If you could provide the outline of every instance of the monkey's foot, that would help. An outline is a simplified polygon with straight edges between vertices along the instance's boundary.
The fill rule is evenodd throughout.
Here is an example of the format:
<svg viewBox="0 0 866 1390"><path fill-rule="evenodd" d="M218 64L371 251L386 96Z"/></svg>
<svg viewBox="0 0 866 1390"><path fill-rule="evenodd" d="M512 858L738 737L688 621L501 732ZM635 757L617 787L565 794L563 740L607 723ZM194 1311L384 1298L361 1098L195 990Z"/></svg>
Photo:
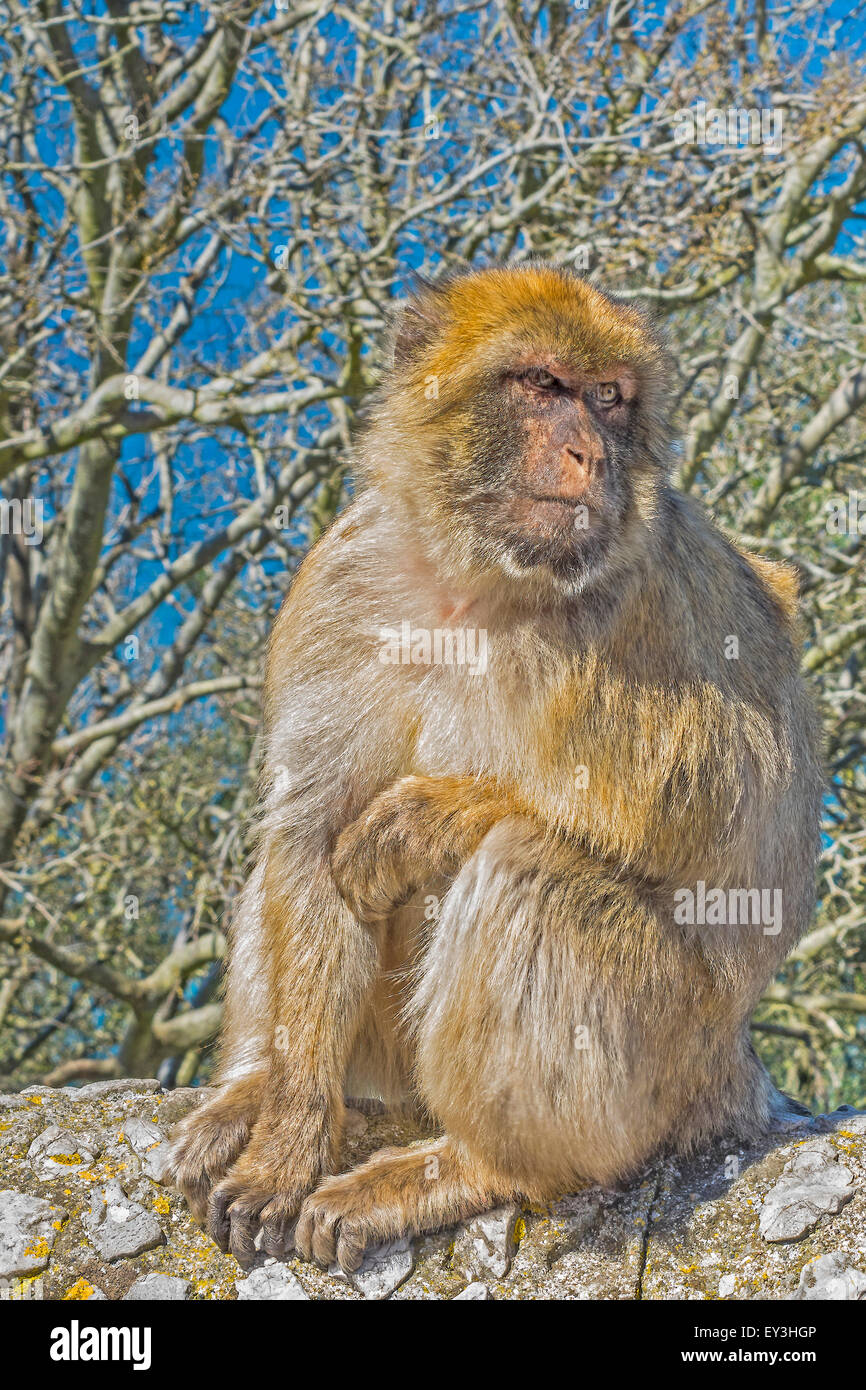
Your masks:
<svg viewBox="0 0 866 1390"><path fill-rule="evenodd" d="M162 1175L162 1181L179 1189L186 1199L195 1220L204 1224L209 1196L213 1187L235 1163L247 1144L262 1103L264 1075L256 1073L227 1086L182 1121L175 1132L167 1165Z"/></svg>
<svg viewBox="0 0 866 1390"><path fill-rule="evenodd" d="M256 1237L261 1229L261 1249L267 1254L283 1260L290 1255L294 1247L294 1227L301 1204L312 1183L285 1186L282 1190L276 1190L277 1182L262 1181L262 1175L251 1175L242 1162L212 1191L208 1204L206 1229L220 1249L233 1254L243 1268L249 1267L256 1255Z"/></svg>
<svg viewBox="0 0 866 1390"><path fill-rule="evenodd" d="M438 1229L495 1205L514 1194L492 1174L457 1151L446 1137L418 1147L384 1149L350 1172L326 1179L304 1202L294 1235L297 1253L326 1267L336 1259L344 1271L351 1273L361 1265L366 1247L397 1237Z"/></svg>
<svg viewBox="0 0 866 1390"><path fill-rule="evenodd" d="M330 1171L332 1138L326 1130L314 1125L307 1130L266 1107L262 1112L249 1143L236 1163L211 1193L207 1210L207 1231L222 1250L231 1252L245 1268L256 1255L256 1237L261 1229L261 1250L274 1257L285 1258L292 1252L295 1222L304 1199L318 1184L324 1171Z"/></svg>

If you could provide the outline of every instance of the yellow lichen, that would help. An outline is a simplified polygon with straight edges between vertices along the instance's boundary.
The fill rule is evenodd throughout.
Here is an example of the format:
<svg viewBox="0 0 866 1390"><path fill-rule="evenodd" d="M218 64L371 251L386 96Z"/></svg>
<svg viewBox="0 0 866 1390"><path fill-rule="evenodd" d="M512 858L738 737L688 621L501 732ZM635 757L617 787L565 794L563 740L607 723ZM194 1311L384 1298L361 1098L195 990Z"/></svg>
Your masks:
<svg viewBox="0 0 866 1390"><path fill-rule="evenodd" d="M81 1277L69 1289L62 1297L62 1301L67 1301L88 1300L93 1296L95 1291L93 1287L85 1278Z"/></svg>
<svg viewBox="0 0 866 1390"><path fill-rule="evenodd" d="M33 1245L25 1249L24 1253L26 1257L39 1259L47 1257L50 1253L51 1248L45 1237L40 1237Z"/></svg>

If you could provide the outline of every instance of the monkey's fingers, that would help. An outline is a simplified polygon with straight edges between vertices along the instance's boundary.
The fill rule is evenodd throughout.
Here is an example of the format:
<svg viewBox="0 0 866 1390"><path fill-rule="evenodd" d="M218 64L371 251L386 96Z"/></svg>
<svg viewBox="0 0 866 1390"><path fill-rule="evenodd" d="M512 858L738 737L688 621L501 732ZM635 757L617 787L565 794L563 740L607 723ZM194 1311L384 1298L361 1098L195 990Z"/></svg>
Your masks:
<svg viewBox="0 0 866 1390"><path fill-rule="evenodd" d="M390 890L385 884L378 888L374 885L337 885L338 892L352 914L359 922L370 924L385 921L400 907L411 898L415 890L416 885L403 886L400 891Z"/></svg>
<svg viewBox="0 0 866 1390"><path fill-rule="evenodd" d="M234 1164L248 1141L254 1109L243 1112L232 1097L230 1104L221 1098L186 1117L177 1130L167 1163L161 1176L162 1183L176 1187L187 1200L194 1218L200 1225L205 1223L209 1194L214 1186Z"/></svg>
<svg viewBox="0 0 866 1390"><path fill-rule="evenodd" d="M244 1269L249 1266L257 1255L256 1238L261 1230L261 1247L264 1253L284 1259L294 1248L294 1225L306 1189L293 1186L289 1190L275 1191L275 1185L262 1180L261 1173L252 1176L242 1161L211 1193L207 1210L207 1231L221 1250L233 1254Z"/></svg>
<svg viewBox="0 0 866 1390"><path fill-rule="evenodd" d="M497 821L515 809L502 793L471 778L438 778L410 775L401 779L377 795L362 814L339 834L330 863L334 884L355 916L363 922L381 921L407 902L421 885L437 877L455 872Z"/></svg>
<svg viewBox="0 0 866 1390"><path fill-rule="evenodd" d="M225 1184L221 1184L212 1191L207 1204L206 1223L207 1232L222 1251L227 1252L229 1247L230 1221L228 1214L228 1210L234 1198L234 1194L231 1188Z"/></svg>
<svg viewBox="0 0 866 1390"><path fill-rule="evenodd" d="M256 1240L260 1227L258 1212L254 1206L251 1208L242 1203L234 1203L228 1212L230 1225L229 1229L228 1248L243 1269L248 1269L256 1258Z"/></svg>
<svg viewBox="0 0 866 1390"><path fill-rule="evenodd" d="M332 877L338 892L355 917L360 921L370 923L386 919L400 906L411 897L417 886L413 878L396 873L397 865L384 851L377 851L376 845L364 841L353 825L339 837L331 863Z"/></svg>

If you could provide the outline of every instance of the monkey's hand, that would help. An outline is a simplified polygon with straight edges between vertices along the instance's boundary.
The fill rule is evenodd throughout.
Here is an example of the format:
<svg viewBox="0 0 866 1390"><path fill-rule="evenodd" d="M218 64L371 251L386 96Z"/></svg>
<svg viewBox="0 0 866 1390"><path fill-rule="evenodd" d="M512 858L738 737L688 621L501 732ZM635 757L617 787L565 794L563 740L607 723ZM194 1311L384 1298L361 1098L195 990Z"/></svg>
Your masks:
<svg viewBox="0 0 866 1390"><path fill-rule="evenodd" d="M514 812L515 806L491 783L472 778L440 778L408 775L380 793L357 819L346 827L338 838L331 860L332 877L343 899L357 918L367 923L382 920L410 898L417 889L435 877L455 873L497 821Z"/></svg>

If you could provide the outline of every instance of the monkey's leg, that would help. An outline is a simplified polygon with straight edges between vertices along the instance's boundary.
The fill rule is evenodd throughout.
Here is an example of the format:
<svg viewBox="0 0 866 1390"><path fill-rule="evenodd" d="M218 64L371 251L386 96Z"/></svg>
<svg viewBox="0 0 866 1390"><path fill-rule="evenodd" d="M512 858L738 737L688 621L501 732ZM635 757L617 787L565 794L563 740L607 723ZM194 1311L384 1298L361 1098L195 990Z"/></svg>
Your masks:
<svg viewBox="0 0 866 1390"><path fill-rule="evenodd" d="M418 1101L412 1080L413 1054L411 1034L403 1018L412 987L412 972L430 929L429 912L430 904L440 901L450 885L443 879L433 879L389 918L386 928L377 933L380 937L379 972L366 1002L347 1068L346 1097L353 1106L367 1098L375 1097L382 1108L422 1121L428 1117Z"/></svg>
<svg viewBox="0 0 866 1390"><path fill-rule="evenodd" d="M326 1266L336 1259L347 1273L359 1268L366 1247L397 1236L438 1229L493 1206L515 1195L507 1183L481 1162L463 1151L445 1136L418 1147L384 1149L350 1172L326 1179L304 1203L295 1236L296 1249L304 1257Z"/></svg>
<svg viewBox="0 0 866 1390"><path fill-rule="evenodd" d="M379 968L379 949L375 936L352 916L336 893L324 855L314 862L298 862L297 848L274 840L267 848L263 882L262 935L270 1030L265 1059L266 1072L260 1113L245 1149L210 1197L207 1226L215 1241L245 1263L253 1257L255 1237L261 1225L263 1249L280 1256L291 1248L291 1227L305 1195L335 1166L339 1153L344 1115L343 1100L347 1063L365 1004Z"/></svg>
<svg viewBox="0 0 866 1390"><path fill-rule="evenodd" d="M666 910L664 895L515 815L496 824L448 890L421 966L412 1008L417 1051L416 1074L420 1094L447 1132L439 1181L430 1181L424 1165L435 1149L390 1151L324 1185L305 1202L297 1236L300 1251L327 1260L334 1248L347 1267L356 1262L365 1242L430 1229L516 1194L545 1201L586 1180L609 1184L633 1172L666 1142L688 1144L730 1130L755 1130L767 1116L768 1086L748 1046L745 1001L732 998Z"/></svg>
<svg viewBox="0 0 866 1390"><path fill-rule="evenodd" d="M227 975L225 1021L220 1043L220 1063L212 1086L213 1094L183 1120L174 1133L171 1155L162 1179L178 1187L187 1199L196 1220L203 1223L210 1191L236 1161L247 1142L261 1107L267 1073L265 1062L271 1031L262 938L262 891L264 864L255 869L240 895L230 931L231 945Z"/></svg>
<svg viewBox="0 0 866 1390"><path fill-rule="evenodd" d="M406 775L375 797L363 813L339 835L331 860L331 871L339 892L359 921L374 922L386 919L423 884L438 874L454 874L496 822L514 810L514 805L489 782L466 777L441 778Z"/></svg>
<svg viewBox="0 0 866 1390"><path fill-rule="evenodd" d="M412 1003L417 1045L416 1077L420 1095L454 1141L483 1164L494 1164L529 1199L545 1200L583 1180L610 1183L631 1175L664 1144L687 1148L721 1133L758 1133L768 1120L772 1089L748 1042L749 999L711 965L699 939L687 938L674 920L672 891L654 887L517 816L497 824L461 871L444 899L440 917L420 969L420 983Z"/></svg>

